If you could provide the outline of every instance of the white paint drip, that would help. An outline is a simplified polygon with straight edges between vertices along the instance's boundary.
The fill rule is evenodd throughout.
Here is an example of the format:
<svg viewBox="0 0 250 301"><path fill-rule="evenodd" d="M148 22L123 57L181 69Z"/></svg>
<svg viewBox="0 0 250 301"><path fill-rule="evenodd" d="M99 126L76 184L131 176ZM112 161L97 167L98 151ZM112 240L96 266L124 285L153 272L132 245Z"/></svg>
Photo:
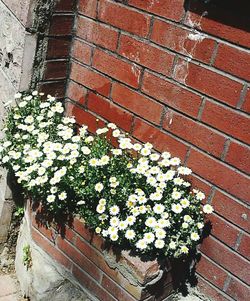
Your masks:
<svg viewBox="0 0 250 301"><path fill-rule="evenodd" d="M195 33L191 33L188 35L188 39L195 41L198 41L199 42L203 40L204 38L205 40L205 35L197 31L193 32Z"/></svg>

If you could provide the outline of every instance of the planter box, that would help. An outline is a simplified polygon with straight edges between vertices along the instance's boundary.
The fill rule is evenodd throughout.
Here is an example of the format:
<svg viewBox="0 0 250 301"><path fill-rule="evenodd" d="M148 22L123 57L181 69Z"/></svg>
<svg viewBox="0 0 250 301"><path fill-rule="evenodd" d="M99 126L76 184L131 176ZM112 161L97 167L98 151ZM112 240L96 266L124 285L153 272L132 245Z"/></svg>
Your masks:
<svg viewBox="0 0 250 301"><path fill-rule="evenodd" d="M53 228L47 228L40 224L37 220L36 212L29 210L31 223L31 232L33 241L49 254L55 260L74 276L77 281L83 288L88 290L91 295L102 301L133 301L137 300L154 301L167 300L165 299L173 293L173 285L169 261L167 260L160 266L157 261L151 261L143 262L137 257L131 257L127 251L118 253L111 249L107 250L104 246L104 240L88 229L84 224L83 220L75 218L71 227L66 227L63 235Z"/></svg>

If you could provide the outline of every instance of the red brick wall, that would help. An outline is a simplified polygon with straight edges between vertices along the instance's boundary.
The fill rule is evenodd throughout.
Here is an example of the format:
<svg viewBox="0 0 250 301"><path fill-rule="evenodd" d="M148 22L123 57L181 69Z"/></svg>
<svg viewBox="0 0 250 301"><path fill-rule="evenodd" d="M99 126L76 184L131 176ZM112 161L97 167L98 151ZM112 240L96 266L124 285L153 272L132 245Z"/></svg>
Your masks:
<svg viewBox="0 0 250 301"><path fill-rule="evenodd" d="M205 240L201 248L203 256L197 268L199 279L199 285L205 293L220 301L231 300L244 301L250 300L250 292L247 286L250 281L249 273L250 267L249 261L250 247L249 200L250 144L250 124L249 120L250 102L250 25L249 18L250 4L244 0L237 2L212 0L210 4L203 4L202 0L198 1L170 0L79 0L75 17L74 37L71 52L71 66L66 93L68 113L76 116L79 124L86 123L92 131L96 128L96 119L114 122L137 140L152 142L159 151L167 150L181 158L194 172L193 185L203 189L215 209L211 219L213 224L211 236ZM59 78L63 89L67 73L65 73L64 57L70 54L63 51L65 45L54 41L70 34L72 18L71 7L67 4L75 1L61 1L61 7L52 19L50 47L45 80L58 82Z"/></svg>

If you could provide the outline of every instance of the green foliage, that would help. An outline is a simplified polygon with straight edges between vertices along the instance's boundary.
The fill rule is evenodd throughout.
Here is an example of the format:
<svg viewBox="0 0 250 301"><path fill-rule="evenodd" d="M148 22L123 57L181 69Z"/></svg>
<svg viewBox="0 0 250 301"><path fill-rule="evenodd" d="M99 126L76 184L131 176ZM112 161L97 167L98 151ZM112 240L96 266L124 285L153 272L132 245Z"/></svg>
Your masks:
<svg viewBox="0 0 250 301"><path fill-rule="evenodd" d="M30 268L31 268L32 264L31 250L30 245L25 245L23 248L23 258L22 258L24 266L26 266L27 270Z"/></svg>
<svg viewBox="0 0 250 301"><path fill-rule="evenodd" d="M17 181L21 184L32 199L37 199L56 216L68 213L79 214L84 218L87 225L113 244L151 257L160 256L179 257L190 252L200 242L204 221L204 213L210 213L214 210L209 204L205 205L202 210L201 201L206 197L201 191L191 189L191 185L187 180L187 176L191 174L191 169L182 166L179 158L173 157L167 152L158 155L153 149L153 145L149 143L144 144L134 143L111 122L106 127L97 129L95 135L89 133L86 126L82 126L79 130L79 135L76 134L75 118L71 117L65 117L62 104L53 97L49 96L45 99L35 91L31 94L17 94L17 106L10 110L6 122L5 137L0 148L0 161L2 165L14 171Z"/></svg>

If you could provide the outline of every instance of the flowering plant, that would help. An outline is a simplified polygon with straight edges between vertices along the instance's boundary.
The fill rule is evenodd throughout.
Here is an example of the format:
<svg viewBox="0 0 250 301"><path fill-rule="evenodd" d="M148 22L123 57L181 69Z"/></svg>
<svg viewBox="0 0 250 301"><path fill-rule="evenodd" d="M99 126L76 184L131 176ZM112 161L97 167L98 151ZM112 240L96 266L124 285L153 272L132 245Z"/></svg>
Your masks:
<svg viewBox="0 0 250 301"><path fill-rule="evenodd" d="M18 93L16 97L18 101L17 106L10 110L7 118L5 132L6 136L0 148L0 162L9 169L13 169L20 184L33 196L37 197L54 212L63 209L80 214L84 219L87 225L113 244L128 248L140 254L144 254L155 257L163 255L177 258L195 248L199 242L204 224L204 213L211 213L214 209L208 204L204 205L202 210L201 202L206 196L198 190L192 190L191 185L185 178L192 173L190 169L180 165L180 158L172 157L167 151L160 154L153 151L153 145L149 143L144 144L134 143L111 122L106 127L97 129L96 134L92 135L87 131L87 126L83 125L79 130L79 136L75 131L75 119L71 117L65 117L62 104L53 97L49 96L44 100L35 90L31 95Z"/></svg>

